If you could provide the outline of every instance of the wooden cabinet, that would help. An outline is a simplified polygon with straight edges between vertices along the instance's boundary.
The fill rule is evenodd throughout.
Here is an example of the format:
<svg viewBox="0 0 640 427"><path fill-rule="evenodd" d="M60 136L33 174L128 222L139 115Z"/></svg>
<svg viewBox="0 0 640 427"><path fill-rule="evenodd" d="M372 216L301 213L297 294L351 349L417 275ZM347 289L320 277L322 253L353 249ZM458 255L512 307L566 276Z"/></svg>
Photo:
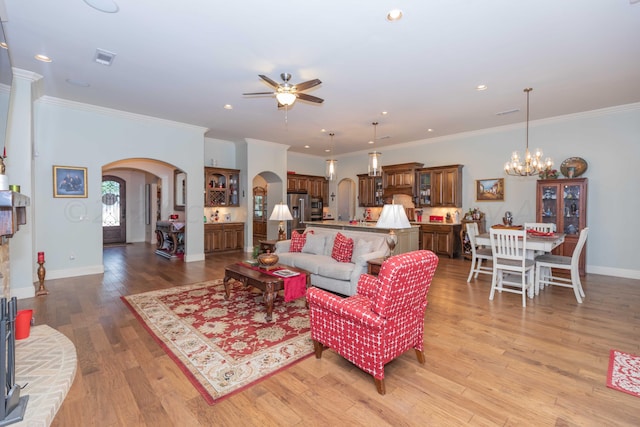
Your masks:
<svg viewBox="0 0 640 427"><path fill-rule="evenodd" d="M554 254L571 257L578 241L580 231L587 226L587 178L577 178L573 179L554 179L537 181L536 202L536 222L555 224L557 232L566 234L564 244L553 250ZM586 259L586 243L579 259L579 270L581 275L585 275Z"/></svg>
<svg viewBox="0 0 640 427"><path fill-rule="evenodd" d="M399 164L386 166L382 166L382 176L384 197L388 197L397 194L407 194L414 198L416 186L415 184L416 176L416 171L422 167L423 163L407 163L403 164Z"/></svg>
<svg viewBox="0 0 640 427"><path fill-rule="evenodd" d="M382 196L383 192L382 183L382 177L378 176L370 176L367 174L358 174L359 202L359 206L364 207L377 207L384 205Z"/></svg>
<svg viewBox="0 0 640 427"><path fill-rule="evenodd" d="M461 251L460 232L461 228L461 224L422 224L420 228L420 248L432 251L440 255L447 255L451 258L458 256Z"/></svg>
<svg viewBox="0 0 640 427"><path fill-rule="evenodd" d="M305 175L295 174L287 174L287 192L305 192L311 196L309 197L317 197L322 199L325 206L328 206L328 182L326 178L322 176Z"/></svg>
<svg viewBox="0 0 640 427"><path fill-rule="evenodd" d="M240 171L235 169L230 169L205 167L204 174L205 174L204 205L206 207L229 206L239 206L239 175Z"/></svg>
<svg viewBox="0 0 640 427"><path fill-rule="evenodd" d="M416 176L417 183L416 188L416 203L417 207L462 207L462 165L453 165L434 168L424 168L417 171Z"/></svg>
<svg viewBox="0 0 640 427"><path fill-rule="evenodd" d="M244 246L244 223L217 223L215 224L205 224L204 229L204 253L238 250L242 250Z"/></svg>

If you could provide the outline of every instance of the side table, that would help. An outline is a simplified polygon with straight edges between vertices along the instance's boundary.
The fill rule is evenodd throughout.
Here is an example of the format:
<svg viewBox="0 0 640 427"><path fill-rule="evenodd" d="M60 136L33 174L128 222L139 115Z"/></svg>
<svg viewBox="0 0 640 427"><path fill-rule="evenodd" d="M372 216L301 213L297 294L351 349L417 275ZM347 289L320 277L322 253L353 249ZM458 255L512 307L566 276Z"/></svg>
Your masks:
<svg viewBox="0 0 640 427"><path fill-rule="evenodd" d="M385 258L375 258L367 261L368 267L368 274L375 275L373 276L378 276L382 264L385 260Z"/></svg>

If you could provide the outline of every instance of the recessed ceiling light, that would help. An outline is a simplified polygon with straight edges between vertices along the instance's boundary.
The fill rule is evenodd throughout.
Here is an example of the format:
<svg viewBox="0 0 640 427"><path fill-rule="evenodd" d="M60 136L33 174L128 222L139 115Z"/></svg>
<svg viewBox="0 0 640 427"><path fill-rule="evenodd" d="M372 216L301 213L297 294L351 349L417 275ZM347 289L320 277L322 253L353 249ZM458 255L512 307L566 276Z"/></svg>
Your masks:
<svg viewBox="0 0 640 427"><path fill-rule="evenodd" d="M481 91L487 90L488 86L484 84L479 84L481 85L476 86L476 90Z"/></svg>
<svg viewBox="0 0 640 427"><path fill-rule="evenodd" d="M328 153L332 150L328 149L323 150L327 153Z"/></svg>
<svg viewBox="0 0 640 427"><path fill-rule="evenodd" d="M367 142L370 144L374 144L374 142L375 141L371 140Z"/></svg>
<svg viewBox="0 0 640 427"><path fill-rule="evenodd" d="M382 111L381 113L382 115L386 115L389 113L386 111Z"/></svg>
<svg viewBox="0 0 640 427"><path fill-rule="evenodd" d="M324 129L321 129L322 134L323 133L327 132L326 129L322 128Z"/></svg>
<svg viewBox="0 0 640 427"><path fill-rule="evenodd" d="M46 63L52 62L52 59L45 55L39 54L38 54L34 56L36 60L43 62L48 62Z"/></svg>
<svg viewBox="0 0 640 427"><path fill-rule="evenodd" d="M229 104L225 104L223 108L227 110L232 110L233 108L233 106Z"/></svg>
<svg viewBox="0 0 640 427"><path fill-rule="evenodd" d="M6 49L8 49L8 46L6 42L0 42L0 47Z"/></svg>
<svg viewBox="0 0 640 427"><path fill-rule="evenodd" d="M427 132L433 132L433 130L434 129L431 128L427 129Z"/></svg>
<svg viewBox="0 0 640 427"><path fill-rule="evenodd" d="M91 85L87 82L86 82L69 78L68 78L65 80L68 84L81 87L88 87Z"/></svg>
<svg viewBox="0 0 640 427"><path fill-rule="evenodd" d="M394 10L390 10L387 14L386 19L391 22L397 21L401 19L403 15L403 12L399 9L392 9Z"/></svg>
<svg viewBox="0 0 640 427"><path fill-rule="evenodd" d="M309 145L305 145L304 147L305 149L309 149L311 147Z"/></svg>
<svg viewBox="0 0 640 427"><path fill-rule="evenodd" d="M84 0L85 3L91 7L99 11L106 13L115 13L119 11L119 6L112 0Z"/></svg>

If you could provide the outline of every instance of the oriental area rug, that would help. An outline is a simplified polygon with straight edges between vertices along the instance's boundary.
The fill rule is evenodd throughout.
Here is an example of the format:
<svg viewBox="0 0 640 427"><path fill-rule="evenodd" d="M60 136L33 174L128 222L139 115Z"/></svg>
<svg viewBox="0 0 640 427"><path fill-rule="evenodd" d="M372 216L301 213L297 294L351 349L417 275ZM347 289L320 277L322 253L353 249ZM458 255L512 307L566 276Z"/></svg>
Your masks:
<svg viewBox="0 0 640 427"><path fill-rule="evenodd" d="M286 303L280 293L274 302L272 322L265 322L266 308L260 292L237 281L231 281L232 287L230 300L223 299L225 294L222 279L121 297L124 302L167 353L177 364L208 403L212 404L268 377L313 354L313 346L310 336L309 314L303 297Z"/></svg>
<svg viewBox="0 0 640 427"><path fill-rule="evenodd" d="M611 350L607 380L607 386L613 389L627 393L640 398L640 357L632 354L616 350Z"/></svg>

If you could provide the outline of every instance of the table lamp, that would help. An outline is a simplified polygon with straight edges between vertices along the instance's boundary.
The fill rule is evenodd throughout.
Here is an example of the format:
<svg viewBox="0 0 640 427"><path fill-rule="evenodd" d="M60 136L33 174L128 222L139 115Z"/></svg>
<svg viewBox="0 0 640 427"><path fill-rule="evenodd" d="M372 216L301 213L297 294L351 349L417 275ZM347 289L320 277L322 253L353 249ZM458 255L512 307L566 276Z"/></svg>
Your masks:
<svg viewBox="0 0 640 427"><path fill-rule="evenodd" d="M269 219L270 220L275 220L280 221L279 223L278 240L286 240L286 232L285 228L284 221L293 219L291 214L287 205L281 202L275 206Z"/></svg>
<svg viewBox="0 0 640 427"><path fill-rule="evenodd" d="M385 204L376 225L377 228L387 228L390 230L387 236L386 241L389 248L390 254L387 258L392 255L398 240L397 236L393 229L411 228L411 226L403 206L394 204Z"/></svg>

